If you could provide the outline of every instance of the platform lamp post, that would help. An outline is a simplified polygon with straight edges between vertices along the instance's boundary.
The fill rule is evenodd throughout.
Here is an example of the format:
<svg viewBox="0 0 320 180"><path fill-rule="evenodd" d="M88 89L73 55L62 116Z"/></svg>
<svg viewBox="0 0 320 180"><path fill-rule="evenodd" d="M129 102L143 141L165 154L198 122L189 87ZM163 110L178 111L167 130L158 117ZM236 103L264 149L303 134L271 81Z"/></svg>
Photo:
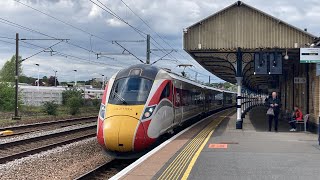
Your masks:
<svg viewBox="0 0 320 180"><path fill-rule="evenodd" d="M40 65L39 64L35 64L38 68L38 74L37 85L38 91L39 89L40 80L39 82L40 77L39 72L39 67Z"/></svg>
<svg viewBox="0 0 320 180"><path fill-rule="evenodd" d="M59 71L53 70L55 74L54 78L55 77L54 87L55 86L56 88L57 84L57 80L56 73Z"/></svg>
<svg viewBox="0 0 320 180"><path fill-rule="evenodd" d="M74 75L74 86L78 85L77 84L76 78L76 74L77 70L72 70L75 72Z"/></svg>
<svg viewBox="0 0 320 180"><path fill-rule="evenodd" d="M236 129L242 129L242 123L243 125L241 114L242 105L241 107L242 93L241 91L242 87L242 79L243 81L242 72L242 54L241 49L242 48L238 47L236 55L237 55L237 59L236 64L237 68L236 69L236 79L238 88L237 89L237 108L237 114L236 125Z"/></svg>

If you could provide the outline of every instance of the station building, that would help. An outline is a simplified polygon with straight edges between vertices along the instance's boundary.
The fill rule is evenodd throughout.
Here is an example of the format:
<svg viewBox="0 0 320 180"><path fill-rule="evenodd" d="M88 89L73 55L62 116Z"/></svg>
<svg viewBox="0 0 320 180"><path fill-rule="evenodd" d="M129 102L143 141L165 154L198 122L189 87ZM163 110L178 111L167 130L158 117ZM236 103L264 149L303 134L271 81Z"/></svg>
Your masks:
<svg viewBox="0 0 320 180"><path fill-rule="evenodd" d="M298 105L302 110L304 114L309 114L309 131L315 131L319 123L320 112L319 101L320 78L317 74L317 68L315 63L309 63L300 59L300 48L315 48L316 44L320 42L319 38L307 32L307 29L302 30L279 19L261 11L242 2L238 1L222 10L190 26L184 30L183 42L184 50L192 56L198 63L218 77L224 80L238 85L238 99L240 99L238 105L237 128L242 129L242 119L246 105L245 96L257 96L264 97L274 91L278 92L281 102L281 108L283 113L292 111L294 105Z"/></svg>

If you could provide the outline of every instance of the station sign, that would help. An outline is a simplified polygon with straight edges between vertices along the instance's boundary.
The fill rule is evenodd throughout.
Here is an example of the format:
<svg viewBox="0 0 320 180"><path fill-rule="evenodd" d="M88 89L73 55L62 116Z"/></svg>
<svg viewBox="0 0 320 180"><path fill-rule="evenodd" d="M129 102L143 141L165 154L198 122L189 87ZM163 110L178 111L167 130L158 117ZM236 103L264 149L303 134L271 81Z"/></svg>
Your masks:
<svg viewBox="0 0 320 180"><path fill-rule="evenodd" d="M306 78L304 77L294 77L294 83L297 84L305 84L306 82Z"/></svg>
<svg viewBox="0 0 320 180"><path fill-rule="evenodd" d="M267 75L274 74L281 75L283 67L282 66L282 57L281 53L275 51L273 52L265 52L261 51L254 54L254 75Z"/></svg>
<svg viewBox="0 0 320 180"><path fill-rule="evenodd" d="M300 63L320 63L320 48L300 48Z"/></svg>

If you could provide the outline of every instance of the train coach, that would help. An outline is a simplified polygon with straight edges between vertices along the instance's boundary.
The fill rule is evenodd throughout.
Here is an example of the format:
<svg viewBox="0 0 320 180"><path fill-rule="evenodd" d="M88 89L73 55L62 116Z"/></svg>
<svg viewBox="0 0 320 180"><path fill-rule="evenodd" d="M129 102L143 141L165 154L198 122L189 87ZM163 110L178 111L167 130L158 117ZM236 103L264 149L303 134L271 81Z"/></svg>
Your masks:
<svg viewBox="0 0 320 180"><path fill-rule="evenodd" d="M153 145L162 134L173 132L176 127L193 118L199 116L206 114L218 109L234 106L236 101L236 93L224 91L210 87L205 86L190 80L164 69L161 69L154 66L140 64L124 69L113 75L106 86L103 96L98 118L97 129L97 138L98 142L103 148L105 152L117 158L128 158L135 157L142 153Z"/></svg>

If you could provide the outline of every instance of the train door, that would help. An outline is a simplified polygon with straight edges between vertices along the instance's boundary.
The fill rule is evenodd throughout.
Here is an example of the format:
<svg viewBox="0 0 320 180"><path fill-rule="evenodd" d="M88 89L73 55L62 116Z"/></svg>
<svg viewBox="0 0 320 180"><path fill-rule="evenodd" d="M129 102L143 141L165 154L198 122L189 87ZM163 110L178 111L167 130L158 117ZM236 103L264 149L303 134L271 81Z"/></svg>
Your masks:
<svg viewBox="0 0 320 180"><path fill-rule="evenodd" d="M174 110L174 120L173 124L177 124L181 123L183 116L183 111L182 107L183 109L181 102L181 88L180 90L181 86L181 83L176 83L176 82L172 84L173 94Z"/></svg>

